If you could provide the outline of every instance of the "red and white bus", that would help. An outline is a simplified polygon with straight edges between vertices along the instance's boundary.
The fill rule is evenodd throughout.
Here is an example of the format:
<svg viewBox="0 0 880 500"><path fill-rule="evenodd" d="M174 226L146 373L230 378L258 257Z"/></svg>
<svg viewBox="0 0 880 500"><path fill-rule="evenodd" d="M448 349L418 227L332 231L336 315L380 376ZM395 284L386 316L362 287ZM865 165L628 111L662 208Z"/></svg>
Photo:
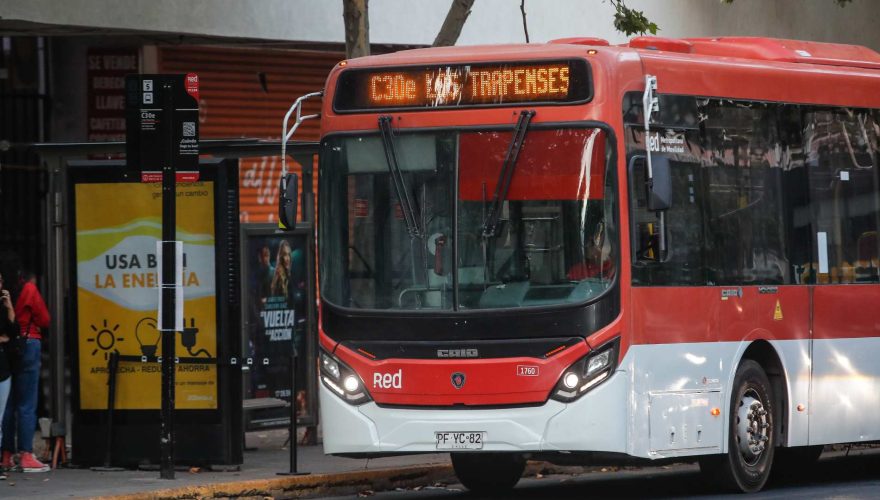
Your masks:
<svg viewBox="0 0 880 500"><path fill-rule="evenodd" d="M514 487L529 456L556 462L692 458L727 487L749 492L763 487L772 467L817 458L824 444L880 440L880 288L878 141L880 118L880 55L864 47L762 38L670 39L641 36L620 47L593 38L571 38L542 44L420 49L341 62L330 74L323 94L319 182L320 400L325 452L336 455L365 456L449 451L461 483L477 492Z"/></svg>

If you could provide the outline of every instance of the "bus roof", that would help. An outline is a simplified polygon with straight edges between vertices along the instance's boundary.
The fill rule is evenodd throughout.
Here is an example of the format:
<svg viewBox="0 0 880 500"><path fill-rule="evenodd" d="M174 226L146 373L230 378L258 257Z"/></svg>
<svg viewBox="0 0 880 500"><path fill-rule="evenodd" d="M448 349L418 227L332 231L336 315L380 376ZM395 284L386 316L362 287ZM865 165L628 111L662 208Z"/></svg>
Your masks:
<svg viewBox="0 0 880 500"><path fill-rule="evenodd" d="M492 62L546 60L578 58L587 59L593 68L594 99L585 105L545 107L536 121L609 120L618 114L623 93L644 90L644 74L657 76L659 93L747 100L861 108L880 108L880 54L863 46L753 37L729 37L677 39L658 37L637 37L622 45L611 45L605 40L597 38L567 38L540 44L518 44L422 48L343 61L330 74L327 83L328 95L334 96L339 72L349 69ZM410 127L431 127L462 124L509 123L511 114L503 108L481 109L437 109L426 108L408 110L406 124ZM341 115L334 112L330 99L325 99L322 131L375 127L370 111ZM511 103L511 107L519 108L524 106Z"/></svg>
<svg viewBox="0 0 880 500"><path fill-rule="evenodd" d="M574 45L546 44L500 44L495 45L460 46L444 47L433 47L405 50L387 54L358 58L347 61L348 67L368 67L448 63L471 62L495 62L495 61L576 57L583 57L585 48Z"/></svg>
<svg viewBox="0 0 880 500"><path fill-rule="evenodd" d="M649 49L653 46L660 50L664 50L714 56L778 62L801 63L873 69L880 69L880 54L864 46L756 37L729 37L672 39L674 46L667 48L661 48L668 39L657 37L638 37L629 42L629 47Z"/></svg>
<svg viewBox="0 0 880 500"><path fill-rule="evenodd" d="M635 49L640 52L671 53L777 62L810 64L880 70L880 54L865 46L760 37L671 38L650 36L634 37L626 44L611 47L608 41L600 38L575 37L552 40L545 44L521 44L439 47L414 49L376 56L371 56L350 61L353 66L381 66L403 64L435 63L439 60L460 61L475 61L521 58L527 49L530 58L561 57L584 52L576 47L590 46L607 48ZM571 50L565 46L575 46Z"/></svg>

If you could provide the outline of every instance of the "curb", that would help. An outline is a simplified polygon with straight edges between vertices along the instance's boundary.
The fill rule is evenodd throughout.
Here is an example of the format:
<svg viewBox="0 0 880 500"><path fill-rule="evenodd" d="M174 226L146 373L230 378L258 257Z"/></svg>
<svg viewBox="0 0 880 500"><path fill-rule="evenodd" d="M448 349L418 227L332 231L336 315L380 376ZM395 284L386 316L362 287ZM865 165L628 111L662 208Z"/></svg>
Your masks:
<svg viewBox="0 0 880 500"><path fill-rule="evenodd" d="M413 487L454 480L454 474L450 464L438 464L437 465L413 466L390 469L378 469L326 474L318 474L209 484L166 489L120 495L93 497L99 500L152 500L243 497L300 498L355 493L366 490L386 490Z"/></svg>

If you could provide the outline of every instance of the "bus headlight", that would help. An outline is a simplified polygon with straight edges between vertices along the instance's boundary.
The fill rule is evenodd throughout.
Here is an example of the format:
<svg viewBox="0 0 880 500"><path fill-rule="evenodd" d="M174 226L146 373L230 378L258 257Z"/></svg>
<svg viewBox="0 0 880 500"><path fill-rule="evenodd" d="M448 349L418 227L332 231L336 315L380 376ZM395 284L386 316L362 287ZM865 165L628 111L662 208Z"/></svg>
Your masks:
<svg viewBox="0 0 880 500"><path fill-rule="evenodd" d="M564 402L570 402L577 399L602 382L610 377L616 367L619 350L619 337L607 342L574 363L567 369L563 373L551 394L550 398Z"/></svg>
<svg viewBox="0 0 880 500"><path fill-rule="evenodd" d="M360 387L360 383L357 377L353 375L348 375L344 380L343 384L343 388L344 388L346 392L353 393L357 392Z"/></svg>
<svg viewBox="0 0 880 500"><path fill-rule="evenodd" d="M587 365L586 376L588 377L608 367L610 361L611 353L611 349L606 349L605 351L588 359Z"/></svg>
<svg viewBox="0 0 880 500"><path fill-rule="evenodd" d="M321 351L319 363L320 369L320 378L323 384L339 397L348 403L354 405L359 405L372 400L357 373L337 358L326 352Z"/></svg>
<svg viewBox="0 0 880 500"><path fill-rule="evenodd" d="M580 381L580 378L577 373L572 371L568 371L563 378L563 384L569 389L575 389L578 385Z"/></svg>
<svg viewBox="0 0 880 500"><path fill-rule="evenodd" d="M321 355L321 364L322 372L326 372L336 380L340 379L340 374L339 365L337 361L332 357L329 354L323 353Z"/></svg>

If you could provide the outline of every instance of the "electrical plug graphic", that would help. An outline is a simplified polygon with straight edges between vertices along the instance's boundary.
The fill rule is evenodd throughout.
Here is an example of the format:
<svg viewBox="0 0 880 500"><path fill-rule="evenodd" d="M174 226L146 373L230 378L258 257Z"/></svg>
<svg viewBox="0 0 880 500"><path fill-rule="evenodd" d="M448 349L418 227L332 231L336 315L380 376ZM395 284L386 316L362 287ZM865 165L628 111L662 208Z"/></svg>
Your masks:
<svg viewBox="0 0 880 500"><path fill-rule="evenodd" d="M190 318L190 328L185 327L181 333L181 342L191 356L196 357L203 355L207 357L211 357L210 353L203 348L199 349L194 352L194 349L197 342L197 335L200 329L195 327L195 318Z"/></svg>

